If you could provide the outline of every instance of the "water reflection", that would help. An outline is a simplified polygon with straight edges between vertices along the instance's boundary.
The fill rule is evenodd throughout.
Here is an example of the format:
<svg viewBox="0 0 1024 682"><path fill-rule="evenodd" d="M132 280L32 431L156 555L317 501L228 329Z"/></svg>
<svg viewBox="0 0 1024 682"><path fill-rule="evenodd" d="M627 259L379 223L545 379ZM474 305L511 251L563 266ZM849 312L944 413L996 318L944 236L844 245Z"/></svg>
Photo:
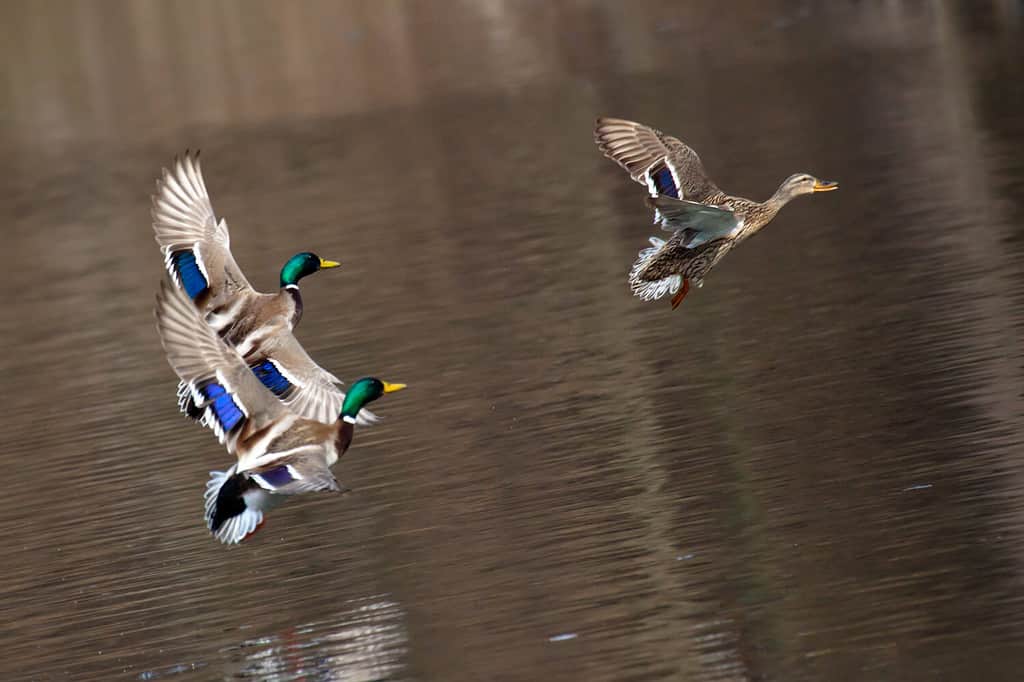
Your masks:
<svg viewBox="0 0 1024 682"><path fill-rule="evenodd" d="M383 594L354 601L331 619L289 627L275 634L250 638L235 646L223 648L220 653L225 661L224 674L232 679L253 679L281 682L292 680L325 680L351 682L367 682L373 680L392 680L405 678L402 665L409 645L400 606Z"/></svg>

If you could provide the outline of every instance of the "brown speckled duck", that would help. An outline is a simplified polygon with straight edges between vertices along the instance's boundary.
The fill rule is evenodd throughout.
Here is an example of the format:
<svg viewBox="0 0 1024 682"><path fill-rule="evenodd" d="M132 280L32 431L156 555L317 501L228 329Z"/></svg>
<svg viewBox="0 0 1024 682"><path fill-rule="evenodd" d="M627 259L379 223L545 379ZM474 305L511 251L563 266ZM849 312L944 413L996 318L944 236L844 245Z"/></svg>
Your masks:
<svg viewBox="0 0 1024 682"><path fill-rule="evenodd" d="M651 247L642 250L628 277L634 295L651 301L672 292L672 308L678 307L693 284L700 287L706 274L735 246L767 225L784 205L797 196L837 189L839 183L820 180L806 173L797 173L786 179L768 200L761 202L726 194L709 178L696 152L678 139L636 122L612 118L598 118L595 129L595 140L602 152L626 170L635 181L647 187L650 195L648 202L655 212L655 221L674 234L666 241L655 237L650 238Z"/></svg>

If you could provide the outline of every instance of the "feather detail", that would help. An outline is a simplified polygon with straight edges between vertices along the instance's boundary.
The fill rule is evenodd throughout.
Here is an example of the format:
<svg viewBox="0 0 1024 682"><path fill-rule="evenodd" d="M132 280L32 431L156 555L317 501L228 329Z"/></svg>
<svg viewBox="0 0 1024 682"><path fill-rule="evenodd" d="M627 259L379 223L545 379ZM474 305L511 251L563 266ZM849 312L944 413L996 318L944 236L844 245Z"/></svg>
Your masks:
<svg viewBox="0 0 1024 682"><path fill-rule="evenodd" d="M242 424L247 416L245 408L238 395L228 391L222 384L211 381L195 388L205 401L197 407L204 408L203 423L214 430L222 444L226 436Z"/></svg>
<svg viewBox="0 0 1024 682"><path fill-rule="evenodd" d="M253 372L268 389L280 398L287 396L294 386L293 382L289 380L286 373L271 359L267 359L263 361L249 366Z"/></svg>
<svg viewBox="0 0 1024 682"><path fill-rule="evenodd" d="M640 276L652 260L665 245L665 241L653 236L649 238L651 246L641 250L628 276L628 280L633 295L648 301L659 299L669 294L675 294L679 289L682 283L682 277L677 273L655 281L644 281Z"/></svg>
<svg viewBox="0 0 1024 682"><path fill-rule="evenodd" d="M165 262L176 284L184 288L189 297L194 300L209 289L209 281L197 250L187 249L172 252L168 252Z"/></svg>
<svg viewBox="0 0 1024 682"><path fill-rule="evenodd" d="M189 418L196 421L201 421L204 414L204 410L198 406L193 388L188 382L180 381L178 385L177 394L177 403L180 411Z"/></svg>
<svg viewBox="0 0 1024 682"><path fill-rule="evenodd" d="M197 242L216 241L226 249L231 246L226 222L217 220L203 179L199 163L199 155L186 152L183 157L176 157L171 169L163 168L161 178L156 181L157 192L152 198L152 216L156 240L164 251L192 245Z"/></svg>
<svg viewBox="0 0 1024 682"><path fill-rule="evenodd" d="M327 462L321 454L313 454L308 452L304 455L284 456L267 465L244 474L265 491L278 495L289 495L321 491L340 492L341 488L331 472Z"/></svg>
<svg viewBox="0 0 1024 682"><path fill-rule="evenodd" d="M212 429L220 441L227 444L229 451L234 452L234 436L246 420L256 419L255 429L290 415L283 405L267 391L237 353L223 342L203 320L183 290L170 284L165 278L158 293L156 314L158 330L169 363L187 387L195 411L202 411L201 423ZM185 391L179 386L179 400L183 399Z"/></svg>
<svg viewBox="0 0 1024 682"><path fill-rule="evenodd" d="M665 158L660 162L653 165L644 173L644 179L647 186L652 197L663 196L668 196L677 199L681 199L678 179L675 172Z"/></svg>
<svg viewBox="0 0 1024 682"><path fill-rule="evenodd" d="M599 118L594 126L595 141L602 153L627 171L633 180L646 186L652 196L663 195L680 199L685 198L703 203L723 194L708 176L696 152L680 140L648 126L634 121L612 118Z"/></svg>
<svg viewBox="0 0 1024 682"><path fill-rule="evenodd" d="M692 248L716 239L736 237L742 230L745 220L728 208L675 199L665 195L648 198L647 202L654 210L655 222L665 230L675 233L685 229L689 231L686 247Z"/></svg>
<svg viewBox="0 0 1024 682"><path fill-rule="evenodd" d="M226 544L236 544L242 542L258 530L264 522L264 512L275 505L270 494L249 483L244 476L235 473L237 464L225 472L211 471L204 493L204 517L208 528L215 538Z"/></svg>

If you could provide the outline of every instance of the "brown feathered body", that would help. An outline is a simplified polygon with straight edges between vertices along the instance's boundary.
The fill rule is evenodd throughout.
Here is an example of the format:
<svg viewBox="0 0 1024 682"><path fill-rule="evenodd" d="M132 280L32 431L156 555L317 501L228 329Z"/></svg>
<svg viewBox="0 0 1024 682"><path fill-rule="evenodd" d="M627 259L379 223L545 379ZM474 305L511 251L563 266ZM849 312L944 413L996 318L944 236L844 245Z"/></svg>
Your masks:
<svg viewBox="0 0 1024 682"><path fill-rule="evenodd" d="M758 202L740 197L729 196L719 192L713 205L730 211L742 219L742 224L734 235L718 238L692 246L694 232L688 229L675 230L664 246L635 273L636 280L642 282L655 282L677 274L699 287L710 270L736 246L759 231L773 219L781 207L772 201Z"/></svg>
<svg viewBox="0 0 1024 682"><path fill-rule="evenodd" d="M724 193L709 177L697 153L678 139L648 126L624 119L600 118L595 129L595 140L601 151L628 172L632 179L648 188L650 205L655 211L655 220L673 235L667 240L650 237L652 247L642 250L628 277L634 294L649 300L683 289L682 297L691 282L700 286L704 277L731 249L766 226L790 199L801 194L835 188L837 184L820 181L806 174L795 174L789 177L767 201L760 202Z"/></svg>

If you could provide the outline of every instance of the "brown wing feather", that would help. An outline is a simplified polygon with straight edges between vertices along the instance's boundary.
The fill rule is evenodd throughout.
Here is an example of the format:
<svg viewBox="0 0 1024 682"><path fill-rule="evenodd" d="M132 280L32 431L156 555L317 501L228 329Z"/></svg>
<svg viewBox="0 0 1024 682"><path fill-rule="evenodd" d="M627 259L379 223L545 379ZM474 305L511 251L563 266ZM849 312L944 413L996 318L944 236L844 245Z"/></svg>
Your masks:
<svg viewBox="0 0 1024 682"><path fill-rule="evenodd" d="M708 201L723 193L709 177L695 151L680 140L653 128L634 121L612 118L598 118L595 127L595 140L602 153L625 169L636 182L646 184L644 174L652 165L664 160L673 166L679 178L683 193L681 198L702 203L715 203Z"/></svg>

